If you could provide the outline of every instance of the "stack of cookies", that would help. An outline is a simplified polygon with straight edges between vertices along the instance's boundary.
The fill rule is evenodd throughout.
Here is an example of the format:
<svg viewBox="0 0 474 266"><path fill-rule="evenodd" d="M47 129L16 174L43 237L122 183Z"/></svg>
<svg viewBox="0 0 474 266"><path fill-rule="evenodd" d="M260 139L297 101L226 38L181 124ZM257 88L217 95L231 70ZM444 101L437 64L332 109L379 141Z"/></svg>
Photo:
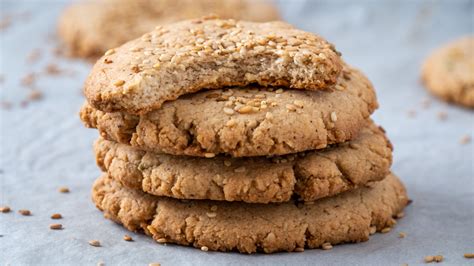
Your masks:
<svg viewBox="0 0 474 266"><path fill-rule="evenodd" d="M128 230L145 232L159 243L175 243L209 250L253 252L302 251L306 248L331 248L333 244L365 241L376 231L389 231L408 201L404 186L396 176L390 173L392 146L381 128L368 118L377 107L376 95L370 82L361 72L346 64L332 45L319 36L296 29L282 22L258 23L210 18L204 18L161 26L137 39L109 51L96 63L85 84L85 92L88 101L81 109L81 119L87 127L99 129L100 135L94 146L97 163L104 173L93 184L93 201L106 217L124 225Z"/></svg>

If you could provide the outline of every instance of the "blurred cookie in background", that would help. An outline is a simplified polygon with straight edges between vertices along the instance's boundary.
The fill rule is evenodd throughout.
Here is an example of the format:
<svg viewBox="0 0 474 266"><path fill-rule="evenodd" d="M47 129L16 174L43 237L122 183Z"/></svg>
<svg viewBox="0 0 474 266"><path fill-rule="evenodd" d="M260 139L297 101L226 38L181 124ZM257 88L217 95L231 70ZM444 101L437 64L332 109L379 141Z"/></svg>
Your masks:
<svg viewBox="0 0 474 266"><path fill-rule="evenodd" d="M231 18L259 22L279 20L278 10L270 1L260 0L223 0L219 1L213 0L98 0L94 1L82 1L69 6L61 15L58 26L59 35L65 45L66 53L71 56L92 59L96 59L109 49L116 47L153 29L158 25L214 14L222 18Z"/></svg>
<svg viewBox="0 0 474 266"><path fill-rule="evenodd" d="M422 68L422 79L426 87L434 94L444 100L470 108L474 108L474 36L467 36L450 43L434 51L426 60Z"/></svg>

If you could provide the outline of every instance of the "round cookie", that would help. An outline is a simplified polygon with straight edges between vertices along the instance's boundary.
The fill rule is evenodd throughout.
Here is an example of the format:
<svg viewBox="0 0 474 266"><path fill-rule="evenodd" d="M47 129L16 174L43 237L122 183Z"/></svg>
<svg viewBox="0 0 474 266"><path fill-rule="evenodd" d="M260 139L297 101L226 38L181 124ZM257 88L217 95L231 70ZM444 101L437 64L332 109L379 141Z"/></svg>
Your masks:
<svg viewBox="0 0 474 266"><path fill-rule="evenodd" d="M445 100L451 102L471 108L474 108L474 36L469 36L457 40L442 47L429 56L422 68L422 78L426 86L432 93Z"/></svg>
<svg viewBox="0 0 474 266"><path fill-rule="evenodd" d="M261 86L281 86L287 88L310 90L324 89L334 85L342 69L342 60L333 45L317 35L296 29L290 25L282 22L255 23L243 21L212 19L189 20L157 27L155 30L106 53L94 66L85 83L84 91L89 103L97 109L107 112L119 111L136 114L143 114L161 107L165 101L172 101L183 95L207 89L219 89L230 86L246 86L250 84L257 84Z"/></svg>
<svg viewBox="0 0 474 266"><path fill-rule="evenodd" d="M289 90L255 87L249 87L237 89L211 90L183 96L174 101L167 102L159 109L143 115L137 116L119 112L107 113L97 110L86 104L81 111L81 118L87 127L98 128L104 138L154 152L181 155L212 157L217 154L225 153L235 157L281 155L309 150L325 148L329 144L340 143L354 138L365 124L368 117L377 107L376 97L372 85L360 71L346 67L334 89L319 91Z"/></svg>
<svg viewBox="0 0 474 266"><path fill-rule="evenodd" d="M94 183L92 196L97 207L105 213L105 217L122 224L131 231L142 231L151 236L159 243L174 243L212 250L227 251L236 250L243 253L263 252L268 253L283 251L301 251L305 248L321 248L324 243L337 244L342 243L367 241L371 232L393 226L396 222L393 217L403 210L408 200L404 186L397 177L391 174L371 187L364 187L332 197L319 200L311 204L304 204L293 202L278 204L252 204L237 202L207 201L183 201L149 195L140 191L124 188L105 174Z"/></svg>
<svg viewBox="0 0 474 266"><path fill-rule="evenodd" d="M83 0L68 7L63 13L58 24L58 32L69 53L73 56L96 59L104 54L108 49L117 47L128 41L139 37L143 34L152 30L157 26L186 19L190 19L208 15L212 13L224 18L229 18L253 21L270 21L279 19L278 10L269 1L249 0L228 0L224 1L206 0L103 0L99 1Z"/></svg>
<svg viewBox="0 0 474 266"><path fill-rule="evenodd" d="M365 185L370 182L382 180L389 172L392 159L392 147L381 128L370 122L358 135L354 140L325 149L306 152L287 156L270 158L262 157L234 158L219 156L212 159L151 153L139 150L123 144L119 144L99 138L94 145L97 163L101 169L124 186L158 196L164 196L182 199L201 199L235 201L253 203L285 202L296 196L304 201L311 201L330 196Z"/></svg>

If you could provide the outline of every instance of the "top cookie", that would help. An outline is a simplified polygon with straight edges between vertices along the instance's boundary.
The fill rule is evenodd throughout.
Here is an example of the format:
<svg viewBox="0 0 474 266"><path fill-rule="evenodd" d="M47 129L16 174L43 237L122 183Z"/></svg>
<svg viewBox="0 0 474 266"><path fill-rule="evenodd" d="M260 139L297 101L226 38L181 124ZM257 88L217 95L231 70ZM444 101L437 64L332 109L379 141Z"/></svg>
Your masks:
<svg viewBox="0 0 474 266"><path fill-rule="evenodd" d="M342 61L333 45L317 35L299 30L283 22L256 23L252 22L203 18L205 19L190 20L158 27L153 31L116 49L108 51L95 65L85 84L84 92L91 105L100 110L107 112L119 111L136 114L142 114L161 107L165 101L174 100L183 95L206 89L217 89L229 86L245 86L251 84L257 84L263 86L282 86L295 89L318 90L334 85L342 69Z"/></svg>
<svg viewBox="0 0 474 266"><path fill-rule="evenodd" d="M471 36L462 38L443 47L434 52L425 62L422 69L422 78L427 88L433 93L439 97L447 101L456 103L467 107L474 108L474 36Z"/></svg>
<svg viewBox="0 0 474 266"><path fill-rule="evenodd" d="M98 59L107 50L118 46L143 34L152 30L156 26L187 19L197 18L212 13L224 18L229 18L253 21L270 21L279 19L278 11L274 5L267 1L253 0L228 0L224 1L206 0L110 0L92 1L82 1L67 8L62 15L58 25L59 35L63 40L71 55L81 57Z"/></svg>

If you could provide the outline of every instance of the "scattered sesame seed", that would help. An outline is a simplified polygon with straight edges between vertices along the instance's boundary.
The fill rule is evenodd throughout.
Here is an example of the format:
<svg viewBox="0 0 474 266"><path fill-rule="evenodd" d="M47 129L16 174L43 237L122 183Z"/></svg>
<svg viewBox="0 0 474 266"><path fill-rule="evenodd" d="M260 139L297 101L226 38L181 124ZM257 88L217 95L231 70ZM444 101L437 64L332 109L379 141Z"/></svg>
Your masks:
<svg viewBox="0 0 474 266"><path fill-rule="evenodd" d="M391 231L393 229L390 227L386 227L382 229L381 232L382 233L387 233Z"/></svg>
<svg viewBox="0 0 474 266"><path fill-rule="evenodd" d="M254 109L250 106L246 105L242 107L237 110L239 113L244 114L251 113L253 110Z"/></svg>
<svg viewBox="0 0 474 266"><path fill-rule="evenodd" d="M426 263L430 263L434 261L434 256L425 256L424 260Z"/></svg>
<svg viewBox="0 0 474 266"><path fill-rule="evenodd" d="M275 92L275 93L279 94L283 93L283 89L279 88L281 89L277 89Z"/></svg>
<svg viewBox="0 0 474 266"><path fill-rule="evenodd" d="M287 110L290 111L296 111L296 107L292 104L287 104L286 107Z"/></svg>
<svg viewBox="0 0 474 266"><path fill-rule="evenodd" d="M294 251L297 252L304 252L304 248L302 247L297 247L297 249L296 247Z"/></svg>
<svg viewBox="0 0 474 266"><path fill-rule="evenodd" d="M156 241L159 243L165 243L168 241L164 238L160 238Z"/></svg>
<svg viewBox="0 0 474 266"><path fill-rule="evenodd" d="M234 114L234 110L230 108L226 107L224 108L223 109L224 113L228 115L230 115Z"/></svg>
<svg viewBox="0 0 474 266"><path fill-rule="evenodd" d="M436 262L442 262L444 258L442 255L438 255L434 256L435 263Z"/></svg>
<svg viewBox="0 0 474 266"><path fill-rule="evenodd" d="M210 249L206 246L203 246L202 245L201 250L206 252Z"/></svg>
<svg viewBox="0 0 474 266"><path fill-rule="evenodd" d="M157 70L160 69L161 64L159 63L155 63L153 66L153 68Z"/></svg>
<svg viewBox="0 0 474 266"><path fill-rule="evenodd" d="M231 166L232 163L230 163L232 162L228 160L224 160L224 165L228 167Z"/></svg>
<svg viewBox="0 0 474 266"><path fill-rule="evenodd" d="M114 49L110 49L106 51L104 55L107 56L111 55L115 53L115 50Z"/></svg>
<svg viewBox="0 0 474 266"><path fill-rule="evenodd" d="M405 238L406 237L406 233L404 232L400 232L399 234L399 238Z"/></svg>
<svg viewBox="0 0 474 266"><path fill-rule="evenodd" d="M121 86L125 84L125 81L123 80L118 80L113 84L118 87Z"/></svg>
<svg viewBox="0 0 474 266"><path fill-rule="evenodd" d="M465 253L464 256L465 258L472 259L474 258L474 253Z"/></svg>
<svg viewBox="0 0 474 266"><path fill-rule="evenodd" d="M337 120L337 116L336 112L331 112L330 117L330 118L332 122L336 122Z"/></svg>
<svg viewBox="0 0 474 266"><path fill-rule="evenodd" d="M332 244L327 242L322 244L322 249L325 250L329 250L333 248L333 246L331 245Z"/></svg>
<svg viewBox="0 0 474 266"><path fill-rule="evenodd" d="M29 216L31 215L31 211L26 209L21 209L18 211L21 215L25 216Z"/></svg>
<svg viewBox="0 0 474 266"><path fill-rule="evenodd" d="M61 193L69 193L70 191L68 187L61 187L57 190Z"/></svg>
<svg viewBox="0 0 474 266"><path fill-rule="evenodd" d="M147 266L161 266L161 264L159 263L151 263Z"/></svg>
<svg viewBox="0 0 474 266"><path fill-rule="evenodd" d="M217 216L218 215L214 212L207 212L206 214L209 218L213 218Z"/></svg>
<svg viewBox="0 0 474 266"><path fill-rule="evenodd" d="M51 219L62 219L62 215L58 213L55 213L51 215Z"/></svg>
<svg viewBox="0 0 474 266"><path fill-rule="evenodd" d="M304 103L300 100L295 100L293 103L294 105L300 108L303 108L304 107Z"/></svg>
<svg viewBox="0 0 474 266"><path fill-rule="evenodd" d="M0 207L0 212L5 213L9 213L11 210L12 209L8 206L4 206Z"/></svg>
<svg viewBox="0 0 474 266"><path fill-rule="evenodd" d="M49 227L50 229L55 230L59 230L63 229L62 224L51 224Z"/></svg>
<svg viewBox="0 0 474 266"><path fill-rule="evenodd" d="M124 235L123 240L128 241L133 241L132 237L128 235Z"/></svg>
<svg viewBox="0 0 474 266"><path fill-rule="evenodd" d="M470 143L468 142L471 142L471 137L468 135L464 135L460 140L460 144L464 144L463 145Z"/></svg>
<svg viewBox="0 0 474 266"><path fill-rule="evenodd" d="M243 166L237 168L236 169L235 167L234 172L238 173L242 173L246 171L246 168Z"/></svg>
<svg viewBox="0 0 474 266"><path fill-rule="evenodd" d="M375 234L377 230L375 226L372 226L371 228L370 226L369 233L371 235Z"/></svg>
<svg viewBox="0 0 474 266"><path fill-rule="evenodd" d="M397 214L396 217L398 219L402 218L406 215L405 214L404 212L401 212Z"/></svg>
<svg viewBox="0 0 474 266"><path fill-rule="evenodd" d="M96 247L101 247L101 245L99 241L97 240L91 240L87 243L89 243L89 245Z"/></svg>
<svg viewBox="0 0 474 266"><path fill-rule="evenodd" d="M216 155L213 153L206 153L204 154L205 158L214 158Z"/></svg>
<svg viewBox="0 0 474 266"><path fill-rule="evenodd" d="M210 210L214 212L217 211L218 207L217 205L213 205L213 207L212 205L210 209L212 209Z"/></svg>

